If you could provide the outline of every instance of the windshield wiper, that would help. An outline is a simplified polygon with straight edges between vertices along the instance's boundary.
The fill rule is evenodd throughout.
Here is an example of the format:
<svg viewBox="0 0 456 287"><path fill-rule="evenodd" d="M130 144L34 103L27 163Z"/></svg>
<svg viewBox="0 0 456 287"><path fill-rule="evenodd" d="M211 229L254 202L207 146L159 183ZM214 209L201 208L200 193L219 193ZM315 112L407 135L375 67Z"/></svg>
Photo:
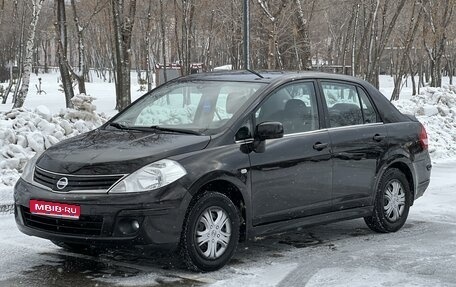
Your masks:
<svg viewBox="0 0 456 287"><path fill-rule="evenodd" d="M149 127L149 128L158 130L162 131L171 132L175 132L179 133L197 135L201 135L201 133L193 130L184 129L176 128L172 128L164 127L156 125L152 126Z"/></svg>
<svg viewBox="0 0 456 287"><path fill-rule="evenodd" d="M147 127L146 126L142 127L129 126L116 122L110 122L107 126L112 126L118 129L125 130L131 130L146 131L152 129L168 132L173 132L187 134L197 135L201 135L201 133L196 131L185 129L164 127L156 125Z"/></svg>
<svg viewBox="0 0 456 287"><path fill-rule="evenodd" d="M111 122L107 125L110 126L112 126L118 129L129 129L129 127L125 125L115 122Z"/></svg>
<svg viewBox="0 0 456 287"><path fill-rule="evenodd" d="M144 127L145 128L140 127L136 127L128 126L120 123L114 122L112 122L108 124L108 126L112 126L118 129L125 130L143 131L144 131L148 128Z"/></svg>

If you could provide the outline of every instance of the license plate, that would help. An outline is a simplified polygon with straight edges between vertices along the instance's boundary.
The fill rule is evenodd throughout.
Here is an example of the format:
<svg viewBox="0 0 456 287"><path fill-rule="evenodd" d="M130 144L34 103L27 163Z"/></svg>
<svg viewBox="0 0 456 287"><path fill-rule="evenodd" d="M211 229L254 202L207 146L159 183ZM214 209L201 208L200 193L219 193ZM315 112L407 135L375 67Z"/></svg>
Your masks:
<svg viewBox="0 0 456 287"><path fill-rule="evenodd" d="M30 200L30 212L33 214L55 217L73 219L78 219L81 213L79 205L75 205L60 203L43 201L39 200Z"/></svg>

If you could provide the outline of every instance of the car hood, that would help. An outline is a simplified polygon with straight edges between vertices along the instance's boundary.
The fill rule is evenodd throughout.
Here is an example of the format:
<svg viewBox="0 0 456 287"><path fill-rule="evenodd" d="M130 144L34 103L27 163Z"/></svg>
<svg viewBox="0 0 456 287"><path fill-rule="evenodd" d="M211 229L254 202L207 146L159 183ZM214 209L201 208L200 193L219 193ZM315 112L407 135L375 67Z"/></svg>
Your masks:
<svg viewBox="0 0 456 287"><path fill-rule="evenodd" d="M127 130L108 130L99 129L71 138L61 142L53 146L44 152L37 162L37 166L48 171L65 174L93 175L102 174L125 174L130 173L152 162L175 155L200 150L206 147L210 140L210 136L204 136L169 133L158 133Z"/></svg>

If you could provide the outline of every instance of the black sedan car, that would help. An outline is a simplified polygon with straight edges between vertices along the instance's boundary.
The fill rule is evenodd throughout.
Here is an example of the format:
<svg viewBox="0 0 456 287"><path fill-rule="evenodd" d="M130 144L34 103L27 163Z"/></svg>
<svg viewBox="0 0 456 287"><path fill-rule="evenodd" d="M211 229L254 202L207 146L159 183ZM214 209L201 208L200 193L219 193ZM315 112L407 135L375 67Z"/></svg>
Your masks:
<svg viewBox="0 0 456 287"><path fill-rule="evenodd" d="M116 245L146 245L178 249L188 267L208 272L220 268L230 260L240 240L247 240L256 236L296 229L303 226L363 217L370 228L377 232L395 232L402 227L415 200L423 194L429 183L431 166L426 130L414 117L401 114L380 92L368 83L352 77L311 72L299 73L285 73L237 71L194 75L174 80L147 93L98 129L62 142L37 155L29 162L15 188L15 216L18 227L25 234L49 239L60 246L76 250L89 246Z"/></svg>

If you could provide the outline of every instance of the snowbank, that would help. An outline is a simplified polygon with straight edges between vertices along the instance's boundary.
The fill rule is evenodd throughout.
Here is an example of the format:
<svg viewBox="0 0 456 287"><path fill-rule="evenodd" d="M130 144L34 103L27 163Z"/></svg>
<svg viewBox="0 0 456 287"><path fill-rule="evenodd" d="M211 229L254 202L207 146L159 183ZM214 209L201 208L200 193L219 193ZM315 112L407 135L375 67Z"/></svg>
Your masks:
<svg viewBox="0 0 456 287"><path fill-rule="evenodd" d="M46 149L64 139L72 137L91 130L106 122L106 115L94 113L96 108L92 103L93 97L81 94L74 97L72 101L74 105L74 109L66 109L57 114L52 114L46 106L42 105L37 107L33 110L23 109L14 109L8 112L0 113L0 188L14 185L16 181L19 177L27 161L37 153Z"/></svg>
<svg viewBox="0 0 456 287"><path fill-rule="evenodd" d="M429 142L429 149L432 160L444 159L456 156L456 86L445 86L442 88L424 88L419 95L414 96L409 99L392 102L401 112L415 115L425 127L428 134Z"/></svg>

